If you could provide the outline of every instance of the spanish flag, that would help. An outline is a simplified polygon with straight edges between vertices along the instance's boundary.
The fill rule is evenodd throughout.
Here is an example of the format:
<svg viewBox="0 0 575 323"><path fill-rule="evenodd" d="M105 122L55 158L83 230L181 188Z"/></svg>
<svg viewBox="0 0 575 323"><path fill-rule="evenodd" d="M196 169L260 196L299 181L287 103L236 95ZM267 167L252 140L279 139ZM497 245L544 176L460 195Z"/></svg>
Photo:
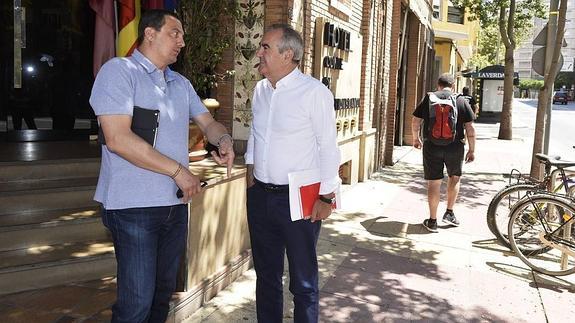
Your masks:
<svg viewBox="0 0 575 323"><path fill-rule="evenodd" d="M119 0L118 17L118 33L116 51L116 56L129 56L137 46L136 42L138 34L138 25L141 14L141 7L140 0Z"/></svg>

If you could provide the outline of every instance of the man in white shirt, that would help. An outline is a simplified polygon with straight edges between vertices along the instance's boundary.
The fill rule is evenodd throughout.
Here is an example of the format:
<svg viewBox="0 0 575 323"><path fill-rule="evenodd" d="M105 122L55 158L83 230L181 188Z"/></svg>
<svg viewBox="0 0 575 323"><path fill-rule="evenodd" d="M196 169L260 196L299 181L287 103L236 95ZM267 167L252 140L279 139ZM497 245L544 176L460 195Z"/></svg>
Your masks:
<svg viewBox="0 0 575 323"><path fill-rule="evenodd" d="M330 90L317 80L301 73L298 67L303 55L303 42L301 36L288 25L274 25L264 34L257 55L260 59L259 72L266 77L256 85L253 100L253 121L245 158L248 169L247 209L254 265L257 276L256 298L258 322L283 322L283 291L282 278L284 267L284 256L287 250L290 278L290 290L294 297L294 322L317 322L319 309L318 268L316 247L322 221L331 214L336 189L339 184L338 170L340 161L340 153L337 145L333 96ZM290 215L288 187L288 173L315 168L320 168L320 199L315 202L311 217L292 222Z"/></svg>

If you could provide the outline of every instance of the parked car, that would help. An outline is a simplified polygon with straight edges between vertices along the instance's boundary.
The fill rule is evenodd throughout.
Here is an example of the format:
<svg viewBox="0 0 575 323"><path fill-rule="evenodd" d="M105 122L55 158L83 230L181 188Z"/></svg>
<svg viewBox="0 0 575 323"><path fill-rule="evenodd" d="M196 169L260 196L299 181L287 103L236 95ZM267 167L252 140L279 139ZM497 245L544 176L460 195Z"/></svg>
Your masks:
<svg viewBox="0 0 575 323"><path fill-rule="evenodd" d="M561 103L565 105L568 104L568 100L569 98L567 93L565 92L555 92L555 93L552 100L553 104L557 103Z"/></svg>

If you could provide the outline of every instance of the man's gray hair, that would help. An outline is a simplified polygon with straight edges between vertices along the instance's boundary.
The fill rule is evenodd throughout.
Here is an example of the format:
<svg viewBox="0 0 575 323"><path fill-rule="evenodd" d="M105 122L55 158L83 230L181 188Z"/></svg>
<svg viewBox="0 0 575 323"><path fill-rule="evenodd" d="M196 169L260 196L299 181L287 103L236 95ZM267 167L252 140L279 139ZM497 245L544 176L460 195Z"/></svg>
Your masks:
<svg viewBox="0 0 575 323"><path fill-rule="evenodd" d="M293 55L292 62L298 64L301 62L303 55L303 40L300 34L296 31L288 24L272 24L268 29L268 31L278 30L282 30L283 34L282 35L280 44L278 49L280 54L289 49L293 50Z"/></svg>
<svg viewBox="0 0 575 323"><path fill-rule="evenodd" d="M455 82L455 80L452 74L448 73L444 73L440 75L437 84L443 87L452 87Z"/></svg>

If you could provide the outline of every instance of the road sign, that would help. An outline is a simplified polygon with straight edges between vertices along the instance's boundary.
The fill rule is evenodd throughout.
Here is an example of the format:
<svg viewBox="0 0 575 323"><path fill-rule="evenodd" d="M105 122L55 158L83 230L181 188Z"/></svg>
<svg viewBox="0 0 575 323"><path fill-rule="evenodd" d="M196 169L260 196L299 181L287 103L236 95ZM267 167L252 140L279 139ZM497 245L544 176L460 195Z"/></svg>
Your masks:
<svg viewBox="0 0 575 323"><path fill-rule="evenodd" d="M541 30L535 38L533 39L532 44L536 46L546 46L547 44L547 35L548 25L546 24ZM567 43L566 42L564 37L562 47L567 47Z"/></svg>
<svg viewBox="0 0 575 323"><path fill-rule="evenodd" d="M545 74L545 52L546 48L545 47L541 47L534 52L532 58L532 69L538 74L542 76L546 75ZM562 54L560 54L559 61L559 66L562 67L564 62L564 59Z"/></svg>
<svg viewBox="0 0 575 323"><path fill-rule="evenodd" d="M560 71L563 72L574 72L575 70L574 64L575 62L575 57L565 57L564 61L565 61Z"/></svg>

